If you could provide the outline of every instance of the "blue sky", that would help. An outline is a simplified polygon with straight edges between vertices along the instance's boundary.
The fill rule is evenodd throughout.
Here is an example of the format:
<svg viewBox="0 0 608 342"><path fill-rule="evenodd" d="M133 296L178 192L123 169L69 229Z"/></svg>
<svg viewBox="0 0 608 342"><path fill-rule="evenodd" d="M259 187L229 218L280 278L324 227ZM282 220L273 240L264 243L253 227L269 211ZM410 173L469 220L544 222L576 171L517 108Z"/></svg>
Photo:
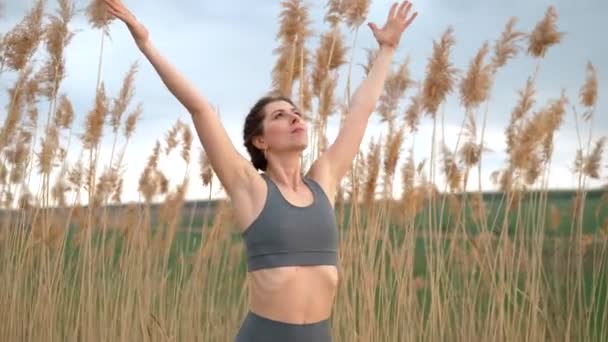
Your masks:
<svg viewBox="0 0 608 342"><path fill-rule="evenodd" d="M277 19L281 9L279 1L260 1L126 0L125 2L148 28L155 45L168 59L190 78L219 111L224 124L237 148L245 155L241 135L243 120L250 106L271 87L271 71L276 58L271 52L276 46ZM608 134L608 102L604 91L608 70L608 50L601 32L607 32L608 3L598 0L568 1L478 0L443 1L413 1L419 12L418 18L404 36L395 57L396 65L409 55L411 59L410 69L415 79L422 80L434 38L438 39L448 26L454 26L456 41L451 59L457 68L465 72L471 59L485 40L492 42L498 37L511 15L519 18L517 28L529 33L550 4L554 5L559 13L558 28L566 33L563 42L550 50L542 64L537 84L537 105L543 105L549 99L559 96L561 89L565 88L571 104L578 104L578 91L584 80L587 60L593 62L599 74L600 93L594 130L595 136ZM167 90L145 58L137 49L124 25L116 21L111 27L111 40L105 40L102 73L108 94L114 96L119 90L123 76L133 62L139 62L134 102L143 103L144 114L127 152L128 167L126 171L123 200L138 200L137 181L156 140L161 139L176 120L180 119L192 127L189 115ZM498 74L489 106L485 141L492 151L484 155L482 177L483 188L491 189L490 174L504 164L504 131L519 91L535 67L535 60L521 54ZM100 32L90 27L82 11L71 25L77 32L66 53L68 75L60 91L68 93L78 115L73 134L81 134L84 116L93 105L100 43ZM572 187L576 181L568 169L572 164L577 146L576 133L572 113L568 111L566 120L556 137L556 151L551 172L550 187ZM444 106L446 141L452 147L464 112L453 95ZM362 26L354 56L353 87L363 79L362 69L356 64L365 63L365 49L377 46L368 26ZM0 32L5 32L17 22L35 1L31 0L9 1L4 4L3 16L0 20ZM187 198L206 198L209 190L201 186L196 163L201 144L196 136L193 145L193 163L188 170L191 180ZM314 52L318 37L327 27L322 21L326 1L308 1L315 32L309 46ZM415 160L430 156L431 121L424 119L416 139ZM164 158L160 165L175 186L187 171L177 153ZM382 25L391 2L376 0L371 3L368 19ZM373 116L363 144L383 130ZM0 78L0 87L5 90L14 78L4 73ZM329 126L329 140L334 140L338 124L334 119ZM112 141L107 135L101 155L108 157ZM352 33L343 28L348 44L352 44ZM83 9L89 1L76 1L77 9ZM0 94L0 102L6 103L6 90ZM409 148L412 140L408 136L403 149ZM470 183L477 184L476 172L471 176ZM344 87L339 87L338 94L342 96ZM49 7L55 6L55 1L49 0ZM341 80L345 80L345 69L341 74Z"/></svg>

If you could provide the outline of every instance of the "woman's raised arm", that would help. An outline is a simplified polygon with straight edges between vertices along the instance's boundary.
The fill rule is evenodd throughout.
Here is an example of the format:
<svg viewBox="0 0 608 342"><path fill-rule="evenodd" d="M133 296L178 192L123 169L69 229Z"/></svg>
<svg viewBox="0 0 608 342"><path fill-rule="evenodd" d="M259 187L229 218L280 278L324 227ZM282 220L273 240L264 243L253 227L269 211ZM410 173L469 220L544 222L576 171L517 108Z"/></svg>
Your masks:
<svg viewBox="0 0 608 342"><path fill-rule="evenodd" d="M151 42L148 31L123 4L121 0L102 0L107 4L109 13L126 24L139 48L152 65L168 89L190 113L199 138L208 156L212 166L228 195L232 195L235 190L242 189L244 184L251 172L255 172L254 166L238 152L230 139L217 114L206 99L191 82L163 57Z"/></svg>

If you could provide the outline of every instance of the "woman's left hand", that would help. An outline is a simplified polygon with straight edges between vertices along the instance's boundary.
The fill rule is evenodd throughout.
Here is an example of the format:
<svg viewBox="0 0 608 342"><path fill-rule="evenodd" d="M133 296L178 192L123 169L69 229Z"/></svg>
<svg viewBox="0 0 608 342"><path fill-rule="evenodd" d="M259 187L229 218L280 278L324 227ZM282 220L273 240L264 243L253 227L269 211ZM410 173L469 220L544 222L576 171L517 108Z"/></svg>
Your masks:
<svg viewBox="0 0 608 342"><path fill-rule="evenodd" d="M399 43L402 34L407 27L411 24L418 14L417 11L410 15L410 12L412 5L410 1L403 1L399 6L397 2L393 4L388 15L387 21L382 28L378 28L376 24L372 23L368 24L380 46L385 46L395 48Z"/></svg>

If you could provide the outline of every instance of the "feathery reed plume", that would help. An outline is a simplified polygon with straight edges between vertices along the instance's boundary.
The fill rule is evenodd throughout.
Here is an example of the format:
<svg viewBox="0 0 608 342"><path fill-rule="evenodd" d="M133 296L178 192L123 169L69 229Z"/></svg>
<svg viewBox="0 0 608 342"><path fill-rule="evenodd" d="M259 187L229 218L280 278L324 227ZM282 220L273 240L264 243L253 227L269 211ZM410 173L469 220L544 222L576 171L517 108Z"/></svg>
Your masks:
<svg viewBox="0 0 608 342"><path fill-rule="evenodd" d="M274 50L274 54L278 52L279 56L272 72L272 83L275 91L284 96L291 96L293 80L295 79L294 75L295 53L295 45L284 44Z"/></svg>
<svg viewBox="0 0 608 342"><path fill-rule="evenodd" d="M367 76L369 73L372 67L373 63L376 58L378 53L378 49L365 48L366 54L366 64L359 64L363 67L365 76Z"/></svg>
<svg viewBox="0 0 608 342"><path fill-rule="evenodd" d="M88 114L86 118L85 131L81 136L83 147L85 149L91 150L99 144L102 136L105 119L108 113L108 101L106 95L104 84L102 83L96 92L95 104L93 109Z"/></svg>
<svg viewBox="0 0 608 342"><path fill-rule="evenodd" d="M364 22L368 14L369 8L371 1L369 0L343 0L342 4L345 15L346 23L351 29L358 27Z"/></svg>
<svg viewBox="0 0 608 342"><path fill-rule="evenodd" d="M443 172L446 178L448 186L451 190L456 191L460 189L460 185L462 180L462 173L458 166L455 158L453 153L447 146L444 141L442 146L443 164Z"/></svg>
<svg viewBox="0 0 608 342"><path fill-rule="evenodd" d="M596 71L592 63L588 62L586 66L586 80L584 84L580 89L579 93L581 104L587 107L594 107L596 103L597 99L597 93L598 83ZM588 120L587 116L584 120Z"/></svg>
<svg viewBox="0 0 608 342"><path fill-rule="evenodd" d="M299 86L300 88L299 105L301 109L304 113L309 113L312 108L312 94L311 83L310 81L311 77L308 72L304 71L304 75L301 75Z"/></svg>
<svg viewBox="0 0 608 342"><path fill-rule="evenodd" d="M413 153L411 149L405 163L402 165L401 172L402 181L403 185L401 197L401 204L403 211L404 217L407 221L413 219L420 211L423 208L424 204L425 193L424 186L416 186L415 183L417 173L422 168L423 162L417 168L414 162Z"/></svg>
<svg viewBox="0 0 608 342"><path fill-rule="evenodd" d="M114 192L113 192L111 200L115 202L116 203L120 203L122 202L121 198L123 189L124 181L122 177L118 176L119 177L115 180L115 184Z"/></svg>
<svg viewBox="0 0 608 342"><path fill-rule="evenodd" d="M331 76L326 79L324 86L319 98L319 105L318 109L321 122L326 123L330 115L335 112L335 91L337 84L337 76Z"/></svg>
<svg viewBox="0 0 608 342"><path fill-rule="evenodd" d="M479 162L481 155L481 149L480 145L472 141L466 141L460 149L459 153L462 161L464 165L470 168L477 164Z"/></svg>
<svg viewBox="0 0 608 342"><path fill-rule="evenodd" d="M166 145L165 154L169 155L172 150L177 147L178 143L178 135L182 125L182 123L180 119L178 119L174 124L167 132L165 136L165 141Z"/></svg>
<svg viewBox="0 0 608 342"><path fill-rule="evenodd" d="M395 130L394 128L389 129L389 131L385 147L383 164L384 168L384 181L385 191L384 196L392 196L392 187L393 179L396 169L404 137L405 126L402 125L399 129Z"/></svg>
<svg viewBox="0 0 608 342"><path fill-rule="evenodd" d="M337 26L344 18L345 14L344 0L328 0L326 7L327 9L326 14L323 19L333 27Z"/></svg>
<svg viewBox="0 0 608 342"><path fill-rule="evenodd" d="M81 188L83 184L84 180L84 167L81 160L74 164L74 165L68 172L68 181L73 185L76 190Z"/></svg>
<svg viewBox="0 0 608 342"><path fill-rule="evenodd" d="M380 139L376 143L372 138L369 145L368 152L366 160L366 170L364 187L363 192L363 197L364 205L369 206L372 204L375 199L375 191L379 174L380 162L380 151L381 146Z"/></svg>
<svg viewBox="0 0 608 342"><path fill-rule="evenodd" d="M23 181L30 158L30 149L32 138L32 133L22 128L21 129L13 148L5 150L6 159L12 166L9 176L9 182L13 184L19 184Z"/></svg>
<svg viewBox="0 0 608 342"><path fill-rule="evenodd" d="M114 18L110 14L105 3L101 0L92 0L89 4L86 9L88 19L90 24L95 28L106 28L109 24Z"/></svg>
<svg viewBox="0 0 608 342"><path fill-rule="evenodd" d="M199 154L200 175L203 186L207 186L211 184L213 178L214 172L209 159L204 149L201 148L200 155Z"/></svg>
<svg viewBox="0 0 608 342"><path fill-rule="evenodd" d="M539 149L545 144L545 139L551 139L555 130L561 125L565 111L565 107L567 100L563 91L560 98L552 101L544 108L539 111L530 119L525 122L516 134L515 140L517 143L509 150L510 154L509 161L516 169L520 169L527 173L526 181L529 185L540 174L539 165L542 160Z"/></svg>
<svg viewBox="0 0 608 342"><path fill-rule="evenodd" d="M5 164L1 161L0 162L0 185L4 185L8 184L8 177L9 171Z"/></svg>
<svg viewBox="0 0 608 342"><path fill-rule="evenodd" d="M62 178L64 174L62 174L57 178L55 183L51 189L52 198L59 207L67 207L66 193L70 190L69 186L66 181Z"/></svg>
<svg viewBox="0 0 608 342"><path fill-rule="evenodd" d="M511 114L512 121L517 121L522 119L531 109L535 103L535 99L534 99L536 92L534 85L534 81L532 78L528 78L527 80L525 89L523 91L519 91L520 98L516 106Z"/></svg>
<svg viewBox="0 0 608 342"><path fill-rule="evenodd" d="M409 106L406 109L404 115L404 119L411 132L416 132L418 129L418 125L420 121L420 117L422 112L422 99L423 93L421 92L421 88L418 88L418 92L411 97Z"/></svg>
<svg viewBox="0 0 608 342"><path fill-rule="evenodd" d="M192 132L189 126L185 124L182 124L181 129L182 134L181 135L181 147L182 145L181 156L182 158L186 164L189 164L190 160L190 154L193 138Z"/></svg>
<svg viewBox="0 0 608 342"><path fill-rule="evenodd" d="M54 165L54 162L57 157L57 149L59 145L59 133L57 127L52 123L48 128L46 132L46 137L43 138L41 142L41 149L38 155L38 163L39 173L45 175L49 175L51 172Z"/></svg>
<svg viewBox="0 0 608 342"><path fill-rule="evenodd" d="M411 148L405 163L403 165L401 169L401 180L403 184L403 192L410 190L414 188L414 183L416 179L416 166L414 163L414 157Z"/></svg>
<svg viewBox="0 0 608 342"><path fill-rule="evenodd" d="M59 89L59 85L63 80L65 76L65 63L64 52L65 48L72 40L74 33L69 31L68 25L75 15L75 7L71 0L59 0L59 8L56 14L50 16L50 21L45 30L46 34L45 41L49 59L36 75L41 84L41 94L48 97L50 100L54 100Z"/></svg>
<svg viewBox="0 0 608 342"><path fill-rule="evenodd" d="M59 103L54 117L55 120L54 123L57 127L62 129L66 129L70 128L73 122L74 118L74 112L73 107L69 99L66 94L62 94L59 99Z"/></svg>
<svg viewBox="0 0 608 342"><path fill-rule="evenodd" d="M588 156L584 159L583 170L584 174L591 178L596 179L600 179L600 172L599 172L601 165L601 161L604 149L604 145L606 140L605 136L597 140L593 149Z"/></svg>
<svg viewBox="0 0 608 342"><path fill-rule="evenodd" d="M17 204L19 209L24 210L28 210L32 208L36 205L34 196L31 193L28 189L23 189L21 195L18 200Z"/></svg>
<svg viewBox="0 0 608 342"><path fill-rule="evenodd" d="M413 80L410 78L408 66L410 61L408 57L399 67L396 71L392 71L387 78L383 92L379 99L379 103L377 109L379 114L384 122L392 122L395 117L395 112L398 106L400 99L412 84Z"/></svg>
<svg viewBox="0 0 608 342"><path fill-rule="evenodd" d="M122 117L126 111L134 95L135 88L134 85L135 80L135 76L138 70L138 63L134 62L130 67L123 79L122 86L117 97L113 100L113 104L112 108L110 112L110 124L113 129L113 132L115 133L119 130L120 122Z"/></svg>
<svg viewBox="0 0 608 342"><path fill-rule="evenodd" d="M521 49L521 47L517 45L525 36L525 32L515 31L514 27L517 22L517 17L512 17L508 21L504 30L501 35L500 39L496 40L494 46L494 54L492 57L491 66L496 70L504 66L508 60L517 56Z"/></svg>
<svg viewBox="0 0 608 342"><path fill-rule="evenodd" d="M281 45L272 52L279 56L272 72L272 81L274 90L285 96L291 96L293 82L300 77L301 70L300 65L302 61L304 68L309 64L310 55L309 51L305 48L305 41L312 33L309 27L310 23L308 11L308 7L300 0L286 0L281 2L282 10L280 14L280 26L276 37L281 41Z"/></svg>
<svg viewBox="0 0 608 342"><path fill-rule="evenodd" d="M124 136L126 139L130 139L130 138L133 134L136 128L136 125L143 112L143 107L141 103L139 103L136 107L127 117L124 128Z"/></svg>
<svg viewBox="0 0 608 342"><path fill-rule="evenodd" d="M17 71L22 70L35 52L42 39L44 33L44 29L42 23L44 12L45 0L38 0L25 17L12 29L3 37L3 51L2 61L9 70Z"/></svg>
<svg viewBox="0 0 608 342"><path fill-rule="evenodd" d="M428 62L426 69L426 77L423 83L422 94L422 103L424 110L434 118L440 104L444 101L446 97L452 90L454 85L456 69L452 65L449 59L451 49L455 43L453 32L453 28L449 27L442 36L440 42L433 41L433 52Z"/></svg>
<svg viewBox="0 0 608 342"><path fill-rule="evenodd" d="M365 156L363 152L359 151L355 159L354 163L354 167L351 172L347 172L346 177L346 193L348 199L353 203L358 203L362 197L360 192L363 176L365 172L366 164Z"/></svg>
<svg viewBox="0 0 608 342"><path fill-rule="evenodd" d="M484 43L472 61L466 74L463 78L460 84L460 99L465 108L469 109L477 106L486 100L489 95L489 91L492 84L493 68L491 64L484 64L484 60L489 51L489 46L487 42Z"/></svg>
<svg viewBox="0 0 608 342"><path fill-rule="evenodd" d="M21 120L26 103L29 102L22 89L27 83L32 69L29 67L23 71L15 82L15 86L8 90L9 99L13 99L9 102L7 115L2 127L0 130L0 152L13 139L17 126Z"/></svg>
<svg viewBox="0 0 608 342"><path fill-rule="evenodd" d="M519 91L519 99L516 106L511 113L510 122L505 132L506 136L507 150L512 151L515 147L517 135L517 131L519 126L518 124L526 115L531 110L535 103L535 93L534 82L532 78L528 78L527 80L525 89Z"/></svg>
<svg viewBox="0 0 608 342"><path fill-rule="evenodd" d="M178 185L174 191L168 193L163 203L160 208L159 213L159 219L162 224L171 225L176 218L180 217L180 213L187 190L188 179L186 177L182 183L183 184Z"/></svg>
<svg viewBox="0 0 608 342"><path fill-rule="evenodd" d="M97 186L93 200L95 206L105 204L115 191L118 184L119 177L118 170L112 167L105 170L99 177L97 184Z"/></svg>
<svg viewBox="0 0 608 342"><path fill-rule="evenodd" d="M346 63L346 58L347 48L344 43L342 35L338 27L334 27L332 30L325 33L321 36L319 46L316 52L315 61L312 75L313 95L320 96L323 90L323 84L328 78L328 73L332 70L338 69L338 68Z"/></svg>
<svg viewBox="0 0 608 342"><path fill-rule="evenodd" d="M168 184L167 179L157 170L158 162L161 150L160 142L157 140L152 153L149 158L146 166L139 179L138 190L143 196L147 203L150 203L156 194L166 192Z"/></svg>
<svg viewBox="0 0 608 342"><path fill-rule="evenodd" d="M552 46L559 43L563 37L565 33L557 31L556 23L558 15L554 6L549 6L545 13L545 16L537 24L529 37L528 53L532 56L538 58L544 57L548 49Z"/></svg>

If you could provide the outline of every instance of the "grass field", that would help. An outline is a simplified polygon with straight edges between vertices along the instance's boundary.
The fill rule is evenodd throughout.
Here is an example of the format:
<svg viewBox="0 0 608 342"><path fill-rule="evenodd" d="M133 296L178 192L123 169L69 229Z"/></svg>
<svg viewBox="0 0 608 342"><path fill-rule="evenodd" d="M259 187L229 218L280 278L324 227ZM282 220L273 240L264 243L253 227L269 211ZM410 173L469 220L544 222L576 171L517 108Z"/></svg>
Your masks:
<svg viewBox="0 0 608 342"><path fill-rule="evenodd" d="M608 341L608 188L591 189L590 182L605 180L603 161L605 136L593 128L599 81L592 63L586 65L586 78L577 99L558 94L546 103L536 103L538 70L552 67L544 54L561 40L555 8L550 7L530 32L518 31L515 18L507 21L502 35L476 52L466 73L456 74L450 62L455 32L449 28L435 40L424 78L415 82L409 78L406 63L392 70L375 114L383 124L381 135L364 146L338 191L335 208L340 230L340 283L331 320L334 341ZM69 95L61 92L65 68L64 50L70 48L70 22L76 14L71 0L57 0L57 11L50 12L43 1L36 1L20 23L0 36L0 77L12 76L0 136L0 341L231 341L247 311L248 295L244 250L229 201L185 202L188 177L168 180L158 162L173 151L187 166L193 162L191 127L179 120L153 148L137 185L143 203L121 203L122 170L128 166L123 156L144 112L134 103L136 67L126 71L122 88L115 96L106 93L99 74L93 108L85 114L83 134L75 138L74 114ZM363 21L370 1L328 2L325 23L329 26L320 38L318 51L308 51L308 7L298 0L281 2L276 68L272 72L274 90L293 97L314 118L307 163L323 152L329 118L345 115L336 80L350 77L348 49L359 49L356 38L348 48L342 30L356 32ZM516 57L535 60L537 68L520 92L505 131L507 161L496 175L497 192L485 192L480 185L471 186L471 172L481 174L487 106L496 74ZM578 186L570 191L554 191L547 186L554 156L554 138L567 114L576 120L579 145L571 166ZM416 129L421 120L429 120L435 133L442 129L443 109L451 92L461 99L463 140L448 148L438 134L418 135ZM85 9L92 29L105 29L110 22L98 0ZM209 193L219 187L204 153L200 154L198 175ZM425 163L415 165L411 149L403 144L407 135L430 149ZM114 146L110 156L99 156L105 138ZM401 178L400 196L393 195L397 177ZM31 181L33 176L40 180L38 191Z"/></svg>

